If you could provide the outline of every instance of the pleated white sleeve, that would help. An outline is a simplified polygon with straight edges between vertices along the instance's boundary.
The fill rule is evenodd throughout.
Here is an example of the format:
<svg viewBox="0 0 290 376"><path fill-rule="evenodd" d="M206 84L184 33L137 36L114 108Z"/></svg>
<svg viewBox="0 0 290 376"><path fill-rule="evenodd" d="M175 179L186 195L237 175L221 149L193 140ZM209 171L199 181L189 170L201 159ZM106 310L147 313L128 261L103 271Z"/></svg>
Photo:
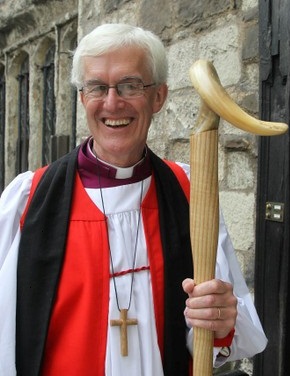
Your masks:
<svg viewBox="0 0 290 376"><path fill-rule="evenodd" d="M0 345L0 375L11 376L16 376L15 361L15 323L16 301L16 276L18 253L18 248L20 237L20 231L19 222L27 201L31 185L33 172L26 172L17 176L8 186L1 195L0 202L0 227L1 231L0 252Z"/></svg>
<svg viewBox="0 0 290 376"><path fill-rule="evenodd" d="M232 361L243 358L248 358L252 357L256 354L262 352L265 348L267 344L267 340L254 305L252 298L242 274L241 269L236 256L233 245L227 231L222 214L221 214L220 218L218 250L217 255L216 278L232 283L234 287L234 293L238 300L238 314L235 329L234 339L231 348L231 353L227 361Z"/></svg>
<svg viewBox="0 0 290 376"><path fill-rule="evenodd" d="M253 357L254 355L263 351L267 344L267 340L254 305L252 298L241 271L241 269L235 253L234 248L225 224L222 212L220 212L219 234L217 254L216 273L216 278L223 280L232 284L234 288L234 293L238 300L237 310L238 314L235 329L235 333L231 347L231 352L229 358L216 357L220 349L215 347L214 351L214 367L220 366L226 362L240 359ZM192 328L189 332L187 341L190 351L193 351L192 344L193 331ZM184 170L189 177L189 166L184 164L178 163Z"/></svg>

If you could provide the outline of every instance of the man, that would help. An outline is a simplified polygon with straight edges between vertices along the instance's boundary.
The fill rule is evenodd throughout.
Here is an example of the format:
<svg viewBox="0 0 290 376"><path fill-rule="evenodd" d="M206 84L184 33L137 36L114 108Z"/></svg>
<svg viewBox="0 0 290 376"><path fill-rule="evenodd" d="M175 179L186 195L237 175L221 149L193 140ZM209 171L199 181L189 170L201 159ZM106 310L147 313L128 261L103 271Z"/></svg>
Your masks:
<svg viewBox="0 0 290 376"><path fill-rule="evenodd" d="M82 39L74 54L72 80L79 90L91 137L76 150L44 169L19 175L5 190L0 201L2 238L0 247L2 319L0 337L0 374L15 375L15 362L18 376L99 375L113 376L118 375L173 375L180 376L189 374L192 333L195 326L207 328L214 331L215 343L213 362L217 366L227 361L252 356L265 348L266 340L248 291L234 256L231 244L221 218L216 279L195 286L192 275L188 212L188 166L161 161L146 145L147 135L153 114L161 110L167 96L167 66L164 47L158 38L150 32L127 25L109 24L98 27Z"/></svg>

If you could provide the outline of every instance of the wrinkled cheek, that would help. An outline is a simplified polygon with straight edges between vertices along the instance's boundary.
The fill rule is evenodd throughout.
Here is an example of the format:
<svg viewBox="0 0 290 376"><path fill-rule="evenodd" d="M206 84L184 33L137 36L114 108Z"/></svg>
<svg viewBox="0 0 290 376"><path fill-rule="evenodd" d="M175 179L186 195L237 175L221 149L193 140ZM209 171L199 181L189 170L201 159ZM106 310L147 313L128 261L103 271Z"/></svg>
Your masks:
<svg viewBox="0 0 290 376"><path fill-rule="evenodd" d="M96 108L92 108L92 109L86 111L86 116L89 128L91 126L95 127L96 125L99 121L98 114L98 110Z"/></svg>
<svg viewBox="0 0 290 376"><path fill-rule="evenodd" d="M89 100L85 105L84 108L87 115L87 118L95 118L99 111L99 103L95 101L92 99L93 100Z"/></svg>

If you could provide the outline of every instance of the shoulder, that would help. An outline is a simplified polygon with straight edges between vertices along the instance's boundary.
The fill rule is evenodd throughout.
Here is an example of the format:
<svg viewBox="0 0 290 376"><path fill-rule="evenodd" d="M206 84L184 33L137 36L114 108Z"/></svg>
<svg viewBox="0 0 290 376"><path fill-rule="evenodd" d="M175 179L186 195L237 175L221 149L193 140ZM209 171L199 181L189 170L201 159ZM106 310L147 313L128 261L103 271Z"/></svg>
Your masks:
<svg viewBox="0 0 290 376"><path fill-rule="evenodd" d="M190 176L190 166L191 165L180 162L176 162L175 161L176 165L180 166L180 167L184 172L188 178L189 180Z"/></svg>
<svg viewBox="0 0 290 376"><path fill-rule="evenodd" d="M24 201L24 207L29 195L34 174L31 170L20 174L12 180L10 184L6 187L1 196L0 203L1 209L3 205L8 206L13 203L14 205L23 204Z"/></svg>
<svg viewBox="0 0 290 376"><path fill-rule="evenodd" d="M186 196L188 201L189 201L190 193L189 172L189 166L185 164L177 162L170 161L168 160L164 160L164 161L171 169L175 175Z"/></svg>
<svg viewBox="0 0 290 376"><path fill-rule="evenodd" d="M176 173L181 173L186 175L189 180L190 177L190 166L187 164L180 162L171 161L166 159L162 160Z"/></svg>
<svg viewBox="0 0 290 376"><path fill-rule="evenodd" d="M17 176L6 188L3 192L0 199L0 224L1 232L0 255L0 268L4 261L19 231L20 219L27 203L30 192L34 172L28 171Z"/></svg>

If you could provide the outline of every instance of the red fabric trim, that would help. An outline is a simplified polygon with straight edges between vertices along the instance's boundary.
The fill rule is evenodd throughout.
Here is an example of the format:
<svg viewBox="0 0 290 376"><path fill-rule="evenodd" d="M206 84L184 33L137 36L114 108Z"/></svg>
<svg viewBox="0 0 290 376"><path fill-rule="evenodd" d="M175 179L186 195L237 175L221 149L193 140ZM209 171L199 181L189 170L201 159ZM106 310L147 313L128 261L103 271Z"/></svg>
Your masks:
<svg viewBox="0 0 290 376"><path fill-rule="evenodd" d="M20 229L22 230L27 212L33 196L37 186L43 174L47 168L49 166L45 166L45 167L39 169L35 171L34 175L32 179L32 184L30 190L29 196L23 213L20 219Z"/></svg>
<svg viewBox="0 0 290 376"><path fill-rule="evenodd" d="M85 191L77 173L67 240L67 245L55 303L53 308L47 337L43 367L42 376L68 375L73 376L88 375L103 376L105 372L105 365L109 299L109 254L107 229L104 215L93 203Z"/></svg>
<svg viewBox="0 0 290 376"><path fill-rule="evenodd" d="M133 269L130 269L119 272L115 272L114 274L110 274L110 278L115 277L122 276L128 274L140 272L146 270L150 270L150 266L145 266L137 268Z"/></svg>
<svg viewBox="0 0 290 376"><path fill-rule="evenodd" d="M226 337L222 338L215 338L214 341L214 347L228 347L232 344L233 336L234 338L235 329L232 329Z"/></svg>
<svg viewBox="0 0 290 376"><path fill-rule="evenodd" d="M149 261L150 265L154 307L156 327L159 349L163 359L164 349L164 268L162 247L159 224L159 216L157 199L155 185L154 176L152 176L151 184L142 204L142 216L148 252Z"/></svg>
<svg viewBox="0 0 290 376"><path fill-rule="evenodd" d="M188 178L185 172L182 168L182 167L177 164L174 162L168 160L164 160L165 163L171 168L179 182L186 196L188 201L189 201L190 197L190 183Z"/></svg>

